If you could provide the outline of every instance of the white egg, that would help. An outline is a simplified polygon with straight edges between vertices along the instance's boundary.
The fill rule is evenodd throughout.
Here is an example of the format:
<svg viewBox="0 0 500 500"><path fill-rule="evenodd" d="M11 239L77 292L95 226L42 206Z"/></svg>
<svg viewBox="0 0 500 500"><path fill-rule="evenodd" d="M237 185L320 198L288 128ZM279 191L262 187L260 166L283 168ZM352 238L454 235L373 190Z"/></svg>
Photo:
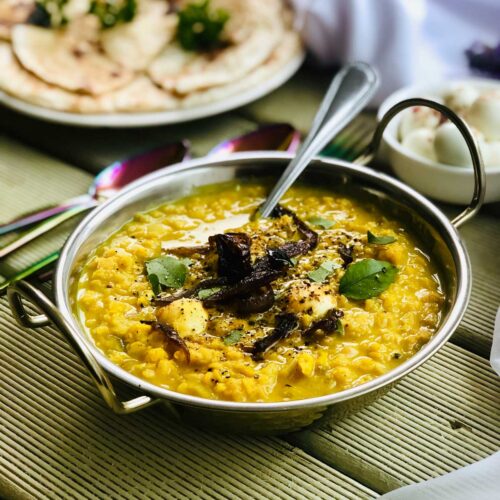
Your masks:
<svg viewBox="0 0 500 500"><path fill-rule="evenodd" d="M472 86L468 85L459 85L452 88L444 97L444 101L446 105L456 112L460 114L466 111L474 102L480 95L478 90Z"/></svg>
<svg viewBox="0 0 500 500"><path fill-rule="evenodd" d="M421 128L411 132L406 136L402 142L402 145L406 148L419 155L433 161L437 161L436 153L434 149L434 142L435 130L431 129L425 129Z"/></svg>
<svg viewBox="0 0 500 500"><path fill-rule="evenodd" d="M426 129L435 129L439 124L441 120L441 114L433 109L426 107L418 106L405 110L401 115L401 120L399 126L399 131L400 139L402 140L412 131L423 128Z"/></svg>
<svg viewBox="0 0 500 500"><path fill-rule="evenodd" d="M438 161L445 164L457 166L468 166L472 164L470 155L465 141L456 127L450 121L439 126L435 133L434 144L434 148Z"/></svg>
<svg viewBox="0 0 500 500"><path fill-rule="evenodd" d="M484 93L476 99L467 112L465 118L468 123L481 131L487 141L496 141L500 140L500 91L493 91L495 90Z"/></svg>
<svg viewBox="0 0 500 500"><path fill-rule="evenodd" d="M485 166L500 166L500 141L494 141L488 142L482 141L480 144L480 148Z"/></svg>

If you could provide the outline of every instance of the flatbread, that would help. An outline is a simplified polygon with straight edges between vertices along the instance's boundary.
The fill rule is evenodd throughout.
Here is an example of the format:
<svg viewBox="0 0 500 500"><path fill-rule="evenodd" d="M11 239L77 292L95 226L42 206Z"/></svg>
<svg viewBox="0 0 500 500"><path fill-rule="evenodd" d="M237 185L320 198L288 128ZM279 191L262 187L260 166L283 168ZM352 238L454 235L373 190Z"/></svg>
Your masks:
<svg viewBox="0 0 500 500"><path fill-rule="evenodd" d="M35 0L0 0L0 39L7 40L11 40L11 31L14 25L26 22L35 8Z"/></svg>
<svg viewBox="0 0 500 500"><path fill-rule="evenodd" d="M75 20L69 24L68 28L56 30L27 25L16 25L12 31L12 41L14 53L24 67L41 79L48 83L56 85L66 90L97 95L117 89L130 82L134 77L134 73L113 61L101 53L98 42L99 32L99 23L95 17L90 15Z"/></svg>
<svg viewBox="0 0 500 500"><path fill-rule="evenodd" d="M199 90L230 83L241 78L267 60L283 36L284 28L281 12L281 3L274 0L216 0L211 3L213 8L223 8L229 12L231 16L225 29L231 45L216 52L204 53L196 53L185 51L176 43L168 45L149 67L148 72L153 81L165 89L181 95L185 95Z"/></svg>
<svg viewBox="0 0 500 500"><path fill-rule="evenodd" d="M74 106L70 111L81 113L107 113L130 112L162 111L176 109L179 107L178 99L174 96L160 89L147 77L143 75L135 78L132 82L121 88L112 92L95 97L91 96L80 96Z"/></svg>
<svg viewBox="0 0 500 500"><path fill-rule="evenodd" d="M7 93L22 100L44 107L57 110L66 110L72 108L77 97L77 95L47 84L22 68L15 57L9 43L4 42L0 42L0 88Z"/></svg>
<svg viewBox="0 0 500 500"><path fill-rule="evenodd" d="M24 101L40 106L61 111L80 113L100 113L152 111L178 108L179 104L176 98L159 89L146 76L140 76L120 89L97 96L93 96L77 94L46 83L27 71L18 63L9 44L4 42L0 42L0 88L7 93Z"/></svg>
<svg viewBox="0 0 500 500"><path fill-rule="evenodd" d="M97 114L162 111L196 107L225 99L255 86L272 77L287 63L302 52L299 36L290 29L290 11L284 8L281 0L212 0L212 6L225 8L231 15L226 29L232 41L231 46L216 53L202 54L181 50L173 40L178 16L166 13L164 0L140 0L138 14L132 22L101 32L96 17L80 14L88 8L88 0L71 0L67 5L75 16L66 29L53 30L27 25L17 25L12 30L12 44L0 41L0 89L13 96L36 105L60 111L87 114ZM155 64L164 73L161 86L149 77ZM0 0L10 2L24 2L29 0ZM177 0L181 7L183 2L192 0ZM154 63L145 68L152 58ZM159 50L161 55L154 59Z"/></svg>
<svg viewBox="0 0 500 500"><path fill-rule="evenodd" d="M101 41L104 51L114 61L131 70L145 70L151 62L160 52L175 36L177 24L177 15L169 12L169 5L163 0L143 0L136 15L132 21L103 31Z"/></svg>
<svg viewBox="0 0 500 500"><path fill-rule="evenodd" d="M302 44L299 36L296 32L289 31L284 34L280 43L275 49L267 61L241 80L224 85L192 93L179 101L180 106L184 108L190 108L208 104L217 101L219 101L246 90L263 82L275 75L279 70L294 58L302 54Z"/></svg>

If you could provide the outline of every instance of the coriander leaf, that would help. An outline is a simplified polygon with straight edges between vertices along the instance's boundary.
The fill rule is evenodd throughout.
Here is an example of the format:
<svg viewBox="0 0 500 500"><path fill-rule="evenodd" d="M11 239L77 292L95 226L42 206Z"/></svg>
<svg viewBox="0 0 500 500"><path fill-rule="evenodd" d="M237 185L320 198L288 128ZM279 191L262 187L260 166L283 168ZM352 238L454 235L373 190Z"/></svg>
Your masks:
<svg viewBox="0 0 500 500"><path fill-rule="evenodd" d="M342 267L336 261L328 260L324 262L316 269L307 273L308 277L315 282L323 282L333 271L335 269Z"/></svg>
<svg viewBox="0 0 500 500"><path fill-rule="evenodd" d="M178 18L177 39L184 50L195 51L206 51L215 49L223 45L221 38L222 32L226 23L230 17L227 11L223 9L218 9L214 10L210 9L209 0L203 0L187 4L183 9L178 11Z"/></svg>
<svg viewBox="0 0 500 500"><path fill-rule="evenodd" d="M99 20L103 29L107 29L115 26L119 24L130 22L134 18L137 11L137 0L92 0L90 6L89 13L95 15Z"/></svg>
<svg viewBox="0 0 500 500"><path fill-rule="evenodd" d="M372 233L369 230L367 233L368 242L369 244L373 244L384 245L392 243L396 241L396 238L392 236L388 235L382 236L377 236Z"/></svg>
<svg viewBox="0 0 500 500"><path fill-rule="evenodd" d="M148 274L148 278L152 288L152 290L155 296L159 294L161 292L161 288L158 276L155 274Z"/></svg>
<svg viewBox="0 0 500 500"><path fill-rule="evenodd" d="M199 299L203 300L209 297L217 292L222 288L220 287L215 287L211 288L208 288L200 290L197 295Z"/></svg>
<svg viewBox="0 0 500 500"><path fill-rule="evenodd" d="M312 281L317 282L322 282L329 276L330 272L320 266L316 269L307 273L307 275Z"/></svg>
<svg viewBox="0 0 500 500"><path fill-rule="evenodd" d="M339 318L337 322L337 327L336 331L339 335L343 336L345 333L344 326L341 320Z"/></svg>
<svg viewBox="0 0 500 500"><path fill-rule="evenodd" d="M188 270L186 261L190 259L181 259L181 260L171 256L163 256L146 262L146 272L154 293L157 295L161 290L161 286L171 288L179 288L183 286L187 278Z"/></svg>
<svg viewBox="0 0 500 500"><path fill-rule="evenodd" d="M224 337L223 341L225 345L233 345L240 341L240 340L242 336L242 332L239 330L232 330L229 334Z"/></svg>
<svg viewBox="0 0 500 500"><path fill-rule="evenodd" d="M332 260L327 260L322 263L320 267L321 267L331 272L335 269L341 268L342 266L338 263Z"/></svg>
<svg viewBox="0 0 500 500"><path fill-rule="evenodd" d="M313 216L308 219L308 222L316 226L320 227L324 229L328 229L335 225L335 222L318 216Z"/></svg>
<svg viewBox="0 0 500 500"><path fill-rule="evenodd" d="M298 262L298 258L294 257L293 257L289 259L291 260L289 261L294 265L292 266L296 266Z"/></svg>
<svg viewBox="0 0 500 500"><path fill-rule="evenodd" d="M357 300L362 300L377 296L387 289L394 280L398 271L397 268L388 262L371 259L365 259L349 265L339 284L339 292L349 298Z"/></svg>

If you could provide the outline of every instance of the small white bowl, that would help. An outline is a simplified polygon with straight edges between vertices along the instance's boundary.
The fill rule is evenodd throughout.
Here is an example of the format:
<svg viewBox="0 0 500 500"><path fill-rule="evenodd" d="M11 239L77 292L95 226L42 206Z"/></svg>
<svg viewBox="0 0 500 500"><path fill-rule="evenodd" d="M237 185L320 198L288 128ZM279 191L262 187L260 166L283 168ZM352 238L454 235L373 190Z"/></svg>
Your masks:
<svg viewBox="0 0 500 500"><path fill-rule="evenodd" d="M402 146L398 138L398 132L401 114L391 120L384 133L384 149L392 168L399 178L422 193L434 199L445 202L457 204L468 204L472 197L474 180L472 167L456 166L450 166L424 158ZM447 91L458 85L465 84L474 86L481 89L500 89L500 83L494 80L482 79L455 80L411 86L403 88L390 95L380 106L377 117L380 120L387 110L399 101L416 97L427 98L440 102ZM500 202L500 165L486 167L486 202Z"/></svg>

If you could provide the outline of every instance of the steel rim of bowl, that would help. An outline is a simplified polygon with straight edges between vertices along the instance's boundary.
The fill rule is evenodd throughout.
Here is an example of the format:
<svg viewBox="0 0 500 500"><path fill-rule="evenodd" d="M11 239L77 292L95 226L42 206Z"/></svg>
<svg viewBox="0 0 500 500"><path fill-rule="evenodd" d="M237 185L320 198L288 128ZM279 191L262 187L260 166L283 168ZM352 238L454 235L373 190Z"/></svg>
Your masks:
<svg viewBox="0 0 500 500"><path fill-rule="evenodd" d="M237 402L208 399L176 392L150 383L131 374L109 360L96 346L90 336L86 334L72 311L66 279L76 256L76 251L85 240L78 242L81 231L102 213L111 210L113 206L132 192L139 191L153 184L155 179L165 176L170 176L199 167L243 165L249 162L281 162L290 161L292 155L285 153L256 152L233 154L224 159L196 159L155 172L131 184L117 195L100 206L84 218L70 236L64 245L57 267L54 280L55 301L58 309L67 321L72 333L82 339L105 371L122 381L146 394L166 401L193 407L205 408L213 410L269 412L327 406L363 395L395 382L415 369L435 354L446 342L456 329L464 314L469 301L471 286L471 272L469 258L457 230L446 216L431 202L410 187L393 178L369 168L342 161L316 157L313 161L317 166L338 167L345 173L359 174L383 185L387 184L409 196L420 209L429 212L436 218L450 240L448 247L456 267L457 286L455 299L445 320L433 337L413 356L398 367L364 384L339 392L317 397L283 402L257 403Z"/></svg>

